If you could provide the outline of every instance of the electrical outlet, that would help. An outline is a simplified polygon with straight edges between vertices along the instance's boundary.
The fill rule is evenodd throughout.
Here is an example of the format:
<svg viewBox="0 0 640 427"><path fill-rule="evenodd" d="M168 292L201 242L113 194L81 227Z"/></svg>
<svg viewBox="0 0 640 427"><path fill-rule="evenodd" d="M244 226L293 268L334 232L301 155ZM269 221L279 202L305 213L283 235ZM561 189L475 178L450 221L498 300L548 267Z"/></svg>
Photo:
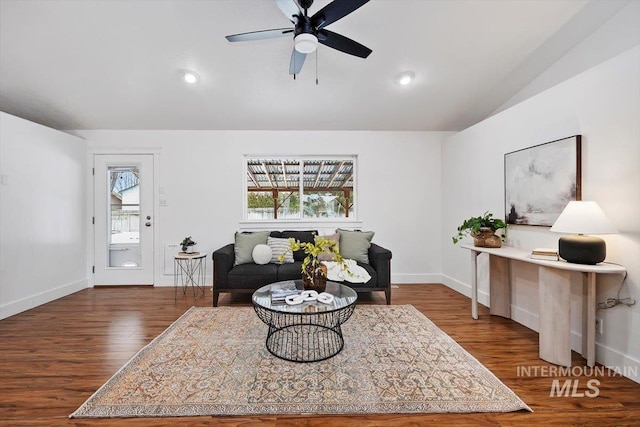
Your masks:
<svg viewBox="0 0 640 427"><path fill-rule="evenodd" d="M604 331L603 324L603 319L599 318L596 318L596 332L601 335L603 335L603 329Z"/></svg>

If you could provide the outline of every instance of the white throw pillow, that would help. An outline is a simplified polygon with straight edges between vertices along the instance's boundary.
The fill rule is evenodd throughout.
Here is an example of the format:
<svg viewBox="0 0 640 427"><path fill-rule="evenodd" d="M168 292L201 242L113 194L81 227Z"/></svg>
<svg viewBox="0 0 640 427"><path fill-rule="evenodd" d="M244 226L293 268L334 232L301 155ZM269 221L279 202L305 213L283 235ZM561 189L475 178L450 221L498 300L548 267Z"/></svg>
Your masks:
<svg viewBox="0 0 640 427"><path fill-rule="evenodd" d="M269 263L272 257L272 249L268 245L264 244L259 244L254 247L252 253L252 257L255 264L263 265Z"/></svg>

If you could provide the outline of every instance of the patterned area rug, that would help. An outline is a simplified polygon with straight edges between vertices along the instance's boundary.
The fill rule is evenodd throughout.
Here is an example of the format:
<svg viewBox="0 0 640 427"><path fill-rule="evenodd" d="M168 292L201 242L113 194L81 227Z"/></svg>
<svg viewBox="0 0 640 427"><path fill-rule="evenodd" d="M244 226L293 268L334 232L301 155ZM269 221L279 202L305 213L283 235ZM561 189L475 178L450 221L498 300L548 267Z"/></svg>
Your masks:
<svg viewBox="0 0 640 427"><path fill-rule="evenodd" d="M252 308L192 308L137 354L70 417L146 417L207 415L314 414L417 413L452 412L505 412L531 409L507 387L473 357L411 305L398 306L358 306L351 318L343 327L345 346L342 352L328 360L310 364L287 362L274 357L264 348L267 328L257 317Z"/></svg>

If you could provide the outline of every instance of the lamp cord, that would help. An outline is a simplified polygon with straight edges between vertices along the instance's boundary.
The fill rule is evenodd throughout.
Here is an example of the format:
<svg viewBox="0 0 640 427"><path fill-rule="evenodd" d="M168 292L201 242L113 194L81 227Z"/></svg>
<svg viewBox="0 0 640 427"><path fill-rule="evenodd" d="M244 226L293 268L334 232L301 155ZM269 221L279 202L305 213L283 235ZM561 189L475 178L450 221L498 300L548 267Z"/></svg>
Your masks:
<svg viewBox="0 0 640 427"><path fill-rule="evenodd" d="M618 288L616 298L608 298L604 301L597 303L597 309L608 309L620 304L624 305L629 307L635 305L636 302L635 299L629 297L620 299L620 293L628 274L629 273L625 271L623 279L619 287ZM607 263L611 264L620 265L614 263Z"/></svg>

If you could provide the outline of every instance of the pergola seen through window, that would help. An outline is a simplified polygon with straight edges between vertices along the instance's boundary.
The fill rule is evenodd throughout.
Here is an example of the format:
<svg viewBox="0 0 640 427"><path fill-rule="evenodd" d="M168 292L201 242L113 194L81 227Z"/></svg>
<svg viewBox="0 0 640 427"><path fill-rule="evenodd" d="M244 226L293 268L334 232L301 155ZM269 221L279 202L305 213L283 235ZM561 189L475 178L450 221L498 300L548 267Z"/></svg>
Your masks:
<svg viewBox="0 0 640 427"><path fill-rule="evenodd" d="M355 156L337 158L268 158L246 157L246 173L247 205L246 216L248 220L297 219L332 218L352 218L355 212L354 201L354 178Z"/></svg>

